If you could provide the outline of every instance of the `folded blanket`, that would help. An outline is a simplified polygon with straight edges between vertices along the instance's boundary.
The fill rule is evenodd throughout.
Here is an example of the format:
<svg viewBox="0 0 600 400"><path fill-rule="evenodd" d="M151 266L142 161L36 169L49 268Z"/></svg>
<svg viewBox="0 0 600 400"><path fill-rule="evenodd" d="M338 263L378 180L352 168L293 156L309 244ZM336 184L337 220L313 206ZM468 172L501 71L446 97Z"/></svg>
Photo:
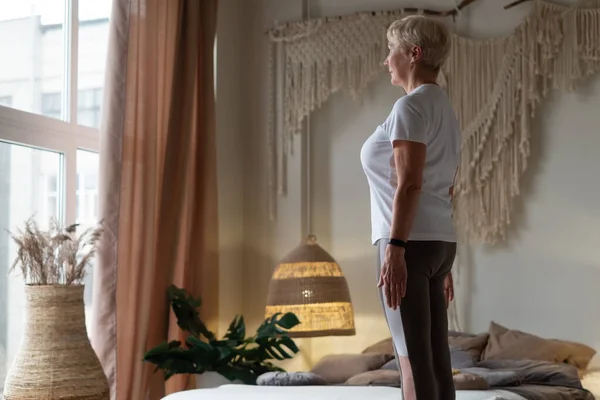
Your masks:
<svg viewBox="0 0 600 400"><path fill-rule="evenodd" d="M461 373L464 373L478 376L484 379L490 387L504 387L517 386L522 385L523 379L519 372L511 370L496 370L480 367L473 367L469 368L460 369Z"/></svg>
<svg viewBox="0 0 600 400"><path fill-rule="evenodd" d="M519 376L520 384L506 387L501 388L522 396L528 400L594 400L594 396L588 391L583 388L579 378L577 368L568 364L543 361L521 360L488 360L478 363L477 367L498 372L511 372L515 373Z"/></svg>

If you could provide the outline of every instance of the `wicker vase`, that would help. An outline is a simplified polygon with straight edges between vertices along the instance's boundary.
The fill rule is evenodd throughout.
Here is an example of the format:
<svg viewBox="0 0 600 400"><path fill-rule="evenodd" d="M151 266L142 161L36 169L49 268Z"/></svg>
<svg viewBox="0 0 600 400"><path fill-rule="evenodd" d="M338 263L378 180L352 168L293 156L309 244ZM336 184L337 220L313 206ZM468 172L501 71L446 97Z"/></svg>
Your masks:
<svg viewBox="0 0 600 400"><path fill-rule="evenodd" d="M70 286L29 286L25 287L26 301L26 313L25 328L21 346L8 372L3 395L5 400L110 400L108 382L98 358L91 346L86 329L83 297L84 285Z"/></svg>

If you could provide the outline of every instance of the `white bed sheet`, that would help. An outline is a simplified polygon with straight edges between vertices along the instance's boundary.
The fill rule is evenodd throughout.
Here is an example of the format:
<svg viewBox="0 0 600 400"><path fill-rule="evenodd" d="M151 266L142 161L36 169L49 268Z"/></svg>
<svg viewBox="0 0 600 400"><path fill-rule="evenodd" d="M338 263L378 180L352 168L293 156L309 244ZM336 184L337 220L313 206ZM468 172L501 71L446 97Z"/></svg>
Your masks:
<svg viewBox="0 0 600 400"><path fill-rule="evenodd" d="M290 400L402 400L402 395L398 388L382 387L324 386L311 386L289 387L267 386L235 385L231 384L212 389L199 389L180 392L164 397L163 400L279 400L283 399ZM456 400L525 400L522 396L500 390L489 390L487 391L457 391Z"/></svg>

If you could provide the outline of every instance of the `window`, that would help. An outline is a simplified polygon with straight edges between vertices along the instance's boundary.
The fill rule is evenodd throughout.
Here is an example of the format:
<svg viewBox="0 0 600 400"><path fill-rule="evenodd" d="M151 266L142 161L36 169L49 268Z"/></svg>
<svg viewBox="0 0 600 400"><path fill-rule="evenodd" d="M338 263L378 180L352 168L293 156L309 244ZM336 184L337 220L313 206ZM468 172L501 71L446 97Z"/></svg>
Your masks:
<svg viewBox="0 0 600 400"><path fill-rule="evenodd" d="M15 257L16 248L5 229L12 231L21 226L33 214L41 226L45 226L53 216L67 224L78 222L84 228L98 221L98 176L99 172L98 131L100 120L111 0L0 0L0 55L4 56L0 76L0 398L6 373L19 346L23 331L24 298L22 276L6 274ZM92 294L92 274L85 279L86 318L89 322Z"/></svg>
<svg viewBox="0 0 600 400"><path fill-rule="evenodd" d="M91 127L99 127L100 119L100 111L102 99L102 89L96 89L80 90L78 100L78 122L79 124Z"/></svg>
<svg viewBox="0 0 600 400"><path fill-rule="evenodd" d="M57 93L46 93L42 94L41 103L41 114L46 116L55 118L60 120L61 116L61 112L62 108L61 103L61 92Z"/></svg>
<svg viewBox="0 0 600 400"><path fill-rule="evenodd" d="M77 110L78 124L98 129L100 121L100 110L102 99L102 90L99 88L94 89L80 90L78 93L78 105ZM58 119L61 119L61 93L42 93L41 113L42 115Z"/></svg>

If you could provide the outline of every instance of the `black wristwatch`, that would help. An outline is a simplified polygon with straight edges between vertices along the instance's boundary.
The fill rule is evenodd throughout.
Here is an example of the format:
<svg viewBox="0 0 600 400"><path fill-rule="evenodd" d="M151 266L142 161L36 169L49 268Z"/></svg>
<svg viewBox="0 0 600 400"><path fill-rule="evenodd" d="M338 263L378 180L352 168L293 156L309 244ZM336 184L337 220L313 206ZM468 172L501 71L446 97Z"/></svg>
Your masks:
<svg viewBox="0 0 600 400"><path fill-rule="evenodd" d="M408 243L404 241L399 239L389 239L388 244L392 245L393 246L406 248L407 244Z"/></svg>

